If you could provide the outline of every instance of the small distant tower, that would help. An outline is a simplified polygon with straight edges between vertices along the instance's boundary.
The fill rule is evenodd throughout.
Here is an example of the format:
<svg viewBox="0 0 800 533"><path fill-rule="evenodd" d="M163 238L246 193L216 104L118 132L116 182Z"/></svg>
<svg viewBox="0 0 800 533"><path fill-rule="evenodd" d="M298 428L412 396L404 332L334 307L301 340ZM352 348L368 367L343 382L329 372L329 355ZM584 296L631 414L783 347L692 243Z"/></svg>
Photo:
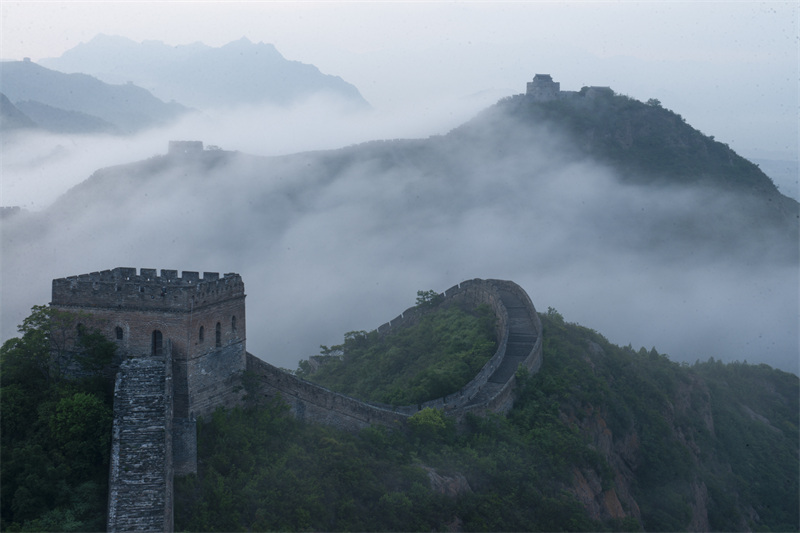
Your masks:
<svg viewBox="0 0 800 533"><path fill-rule="evenodd" d="M202 153L203 151L203 141L169 141L168 148L168 153L171 155L188 155Z"/></svg>
<svg viewBox="0 0 800 533"><path fill-rule="evenodd" d="M527 82L527 96L532 98L537 101L545 101L554 100L559 97L560 89L560 82L554 82L550 74L536 74L534 77L532 82Z"/></svg>

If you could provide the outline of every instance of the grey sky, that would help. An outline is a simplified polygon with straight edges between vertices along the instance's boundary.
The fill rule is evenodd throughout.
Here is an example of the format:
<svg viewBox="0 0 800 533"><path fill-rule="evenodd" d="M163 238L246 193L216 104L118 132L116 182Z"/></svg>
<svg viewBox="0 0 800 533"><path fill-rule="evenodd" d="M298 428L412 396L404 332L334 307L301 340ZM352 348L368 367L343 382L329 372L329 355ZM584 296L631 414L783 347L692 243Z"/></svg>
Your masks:
<svg viewBox="0 0 800 533"><path fill-rule="evenodd" d="M160 40L175 46L200 41L215 47L243 37L274 44L286 58L313 64L326 73L339 75L356 86L378 110L424 109L455 98L476 97L487 104L504 95L524 91L524 84L537 72L550 72L564 89L577 89L584 85L605 85L639 99L657 98L702 131L728 143L745 157L796 159L798 148L797 121L798 99L798 5L790 2L362 2L1 2L3 59L54 57L100 33L123 36L136 40Z"/></svg>

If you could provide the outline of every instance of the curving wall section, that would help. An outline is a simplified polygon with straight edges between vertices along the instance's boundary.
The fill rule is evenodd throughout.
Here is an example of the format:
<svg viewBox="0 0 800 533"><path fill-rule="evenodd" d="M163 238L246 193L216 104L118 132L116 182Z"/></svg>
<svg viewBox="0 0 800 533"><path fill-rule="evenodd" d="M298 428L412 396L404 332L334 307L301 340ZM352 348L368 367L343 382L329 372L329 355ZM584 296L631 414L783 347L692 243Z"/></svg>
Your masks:
<svg viewBox="0 0 800 533"><path fill-rule="evenodd" d="M542 358L541 322L531 300L522 288L510 281L473 279L452 287L443 293L443 306L465 303L471 306L488 304L497 316L497 350L472 381L456 393L417 405L396 407L382 404L363 402L301 379L264 362L251 354L247 353L247 370L258 379L261 394L267 397L280 396L298 418L353 429L379 424L393 427L402 425L406 418L425 408L436 408L460 419L467 413L506 412L513 404L513 391L516 371L521 364L533 374L541 367ZM415 324L426 311L413 306L391 321L378 327L378 333L387 334L396 328L408 327Z"/></svg>

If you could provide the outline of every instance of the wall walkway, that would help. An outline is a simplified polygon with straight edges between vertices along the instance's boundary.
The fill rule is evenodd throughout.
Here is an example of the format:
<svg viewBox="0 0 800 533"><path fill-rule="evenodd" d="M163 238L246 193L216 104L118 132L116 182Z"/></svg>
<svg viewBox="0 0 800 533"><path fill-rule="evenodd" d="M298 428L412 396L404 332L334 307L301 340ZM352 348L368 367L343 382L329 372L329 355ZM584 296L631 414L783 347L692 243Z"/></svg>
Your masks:
<svg viewBox="0 0 800 533"><path fill-rule="evenodd" d="M111 532L132 531L173 531L172 479L172 401L171 364L164 364L172 358L169 354L165 357L143 357L126 359L118 370L115 384L114 409L107 523L107 530Z"/></svg>
<svg viewBox="0 0 800 533"><path fill-rule="evenodd" d="M116 375L111 460L109 478L108 531L173 531L173 476L196 471L196 435L194 419L185 417L182 398L184 385L173 383L173 345L167 341L163 356L130 357L123 361ZM259 385L258 393L268 397L281 397L298 418L348 429L358 429L375 424L402 428L408 417L427 407L438 408L459 419L468 413L505 412L512 407L516 370L522 366L535 373L542 364L541 322L529 297L518 285L509 281L476 279L464 282L447 290L442 305L466 304L472 306L488 304L496 315L497 351L470 383L456 393L418 405L396 407L359 401L298 378L246 352L246 368ZM380 334L389 334L393 329L414 325L427 310L414 307L377 329ZM216 368L214 373L221 381L233 379ZM176 379L186 381L181 368L177 365ZM178 398L173 395L177 384Z"/></svg>
<svg viewBox="0 0 800 533"><path fill-rule="evenodd" d="M513 404L513 390L516 372L521 364L534 374L541 367L542 358L541 322L531 300L522 288L510 281L476 279L464 282L445 291L443 305L462 303L473 305L486 304L491 306L497 318L497 350L472 381L456 393L417 405L395 407L383 404L363 402L296 377L267 363L248 353L247 369L258 378L262 394L267 397L280 396L285 400L296 417L349 429L362 428L375 423L398 428L406 418L425 408L438 408L459 419L467 413L507 412ZM396 328L407 327L417 322L425 310L414 306L390 322L378 327L378 333L387 334Z"/></svg>

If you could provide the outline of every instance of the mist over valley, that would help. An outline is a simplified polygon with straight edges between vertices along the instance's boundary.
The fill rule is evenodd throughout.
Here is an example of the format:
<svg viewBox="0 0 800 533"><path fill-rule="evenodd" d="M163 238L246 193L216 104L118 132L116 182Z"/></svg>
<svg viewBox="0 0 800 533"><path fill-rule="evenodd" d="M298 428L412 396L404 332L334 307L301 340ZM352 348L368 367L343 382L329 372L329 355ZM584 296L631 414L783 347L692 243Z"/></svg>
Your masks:
<svg viewBox="0 0 800 533"><path fill-rule="evenodd" d="M475 101L444 104L426 118L353 110L336 97L321 94L288 108L252 104L190 115L171 125L124 138L24 133L4 145L4 188L18 180L20 193L35 181L45 188L30 196L51 196L53 204L2 218L2 335L7 339L32 305L48 302L51 279L120 266L238 272L246 284L249 329L248 350L270 363L292 369L321 345L337 342L345 331L376 328L413 303L416 290L442 290L472 277L510 279L524 287L540 311L553 306L569 320L595 329L616 343L657 348L677 361L716 359L760 362L798 373L798 267L797 202L782 195L757 167L695 130L670 111L617 95L591 108L581 107L582 100L532 103L519 94L478 113ZM170 139L197 139L215 147L193 155L162 155ZM75 185L62 195L58 189L68 182ZM652 151L652 142L667 151Z"/></svg>

